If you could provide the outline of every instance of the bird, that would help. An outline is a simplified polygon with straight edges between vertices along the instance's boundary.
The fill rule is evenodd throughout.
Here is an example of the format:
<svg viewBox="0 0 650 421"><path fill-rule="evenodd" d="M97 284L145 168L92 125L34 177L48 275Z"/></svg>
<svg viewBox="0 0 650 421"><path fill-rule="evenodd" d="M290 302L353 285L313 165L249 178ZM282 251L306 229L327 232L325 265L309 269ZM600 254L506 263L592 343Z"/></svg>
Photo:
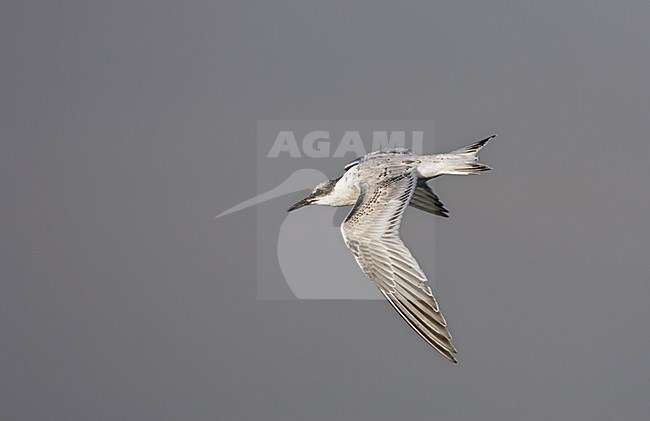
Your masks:
<svg viewBox="0 0 650 421"><path fill-rule="evenodd" d="M354 206L340 226L345 245L351 252L360 268L403 319L416 332L432 347L451 362L457 363L457 350L453 343L446 321L430 288L427 284L427 277L410 251L401 239L399 231L403 214L409 205L426 212L443 217L448 217L449 213L427 182L442 175L470 175L492 170L489 166L479 162L478 153L496 134L485 139L448 153L429 155L417 155L405 148L392 148L371 152L347 164L341 176L318 184L309 195L289 208L289 212L311 205L340 206Z"/></svg>

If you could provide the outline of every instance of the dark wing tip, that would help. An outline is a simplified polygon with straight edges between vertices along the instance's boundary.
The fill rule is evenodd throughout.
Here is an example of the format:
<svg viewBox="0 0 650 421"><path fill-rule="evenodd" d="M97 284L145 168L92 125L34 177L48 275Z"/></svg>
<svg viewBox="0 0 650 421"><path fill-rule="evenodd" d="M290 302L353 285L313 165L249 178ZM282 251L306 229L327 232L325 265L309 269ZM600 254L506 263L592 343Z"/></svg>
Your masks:
<svg viewBox="0 0 650 421"><path fill-rule="evenodd" d="M419 178L418 183L410 202L409 205L423 211L447 218L449 217L449 212L425 180Z"/></svg>

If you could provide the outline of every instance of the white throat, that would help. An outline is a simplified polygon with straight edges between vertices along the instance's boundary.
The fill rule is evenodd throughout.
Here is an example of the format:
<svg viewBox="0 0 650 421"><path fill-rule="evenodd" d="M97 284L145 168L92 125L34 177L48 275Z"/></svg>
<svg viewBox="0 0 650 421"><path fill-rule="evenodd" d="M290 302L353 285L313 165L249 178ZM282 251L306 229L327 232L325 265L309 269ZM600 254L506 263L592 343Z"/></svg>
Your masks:
<svg viewBox="0 0 650 421"><path fill-rule="evenodd" d="M350 177L343 176L336 184L333 190L329 194L318 199L315 203L322 205L333 206L350 206L355 204L359 195L359 191L355 184L351 182Z"/></svg>

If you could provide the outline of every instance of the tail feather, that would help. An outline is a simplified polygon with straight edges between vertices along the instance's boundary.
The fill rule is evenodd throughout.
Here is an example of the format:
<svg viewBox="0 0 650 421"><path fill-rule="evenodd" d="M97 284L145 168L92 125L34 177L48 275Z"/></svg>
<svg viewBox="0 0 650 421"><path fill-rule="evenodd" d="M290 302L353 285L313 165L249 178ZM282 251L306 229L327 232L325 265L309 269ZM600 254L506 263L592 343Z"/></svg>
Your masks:
<svg viewBox="0 0 650 421"><path fill-rule="evenodd" d="M487 165L481 163L475 162L462 162L457 165L449 167L443 174L456 175L468 175L477 174L488 171L493 169Z"/></svg>
<svg viewBox="0 0 650 421"><path fill-rule="evenodd" d="M487 138L477 142L470 145L456 150L449 153L456 155L475 155L486 145L488 141L496 137L496 134L493 134Z"/></svg>
<svg viewBox="0 0 650 421"><path fill-rule="evenodd" d="M422 157L421 163L418 167L418 176L423 179L426 180L446 174L453 175L465 175L478 174L493 169L487 165L478 162L478 153L489 141L497 136L494 134L487 138L460 149L445 154L431 155Z"/></svg>

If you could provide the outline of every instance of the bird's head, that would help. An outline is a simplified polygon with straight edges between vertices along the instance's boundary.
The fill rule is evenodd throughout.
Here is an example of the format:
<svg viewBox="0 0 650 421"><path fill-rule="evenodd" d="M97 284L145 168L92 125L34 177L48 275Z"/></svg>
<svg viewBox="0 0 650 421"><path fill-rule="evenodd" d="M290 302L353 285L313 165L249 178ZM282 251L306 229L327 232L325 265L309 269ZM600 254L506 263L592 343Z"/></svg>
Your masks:
<svg viewBox="0 0 650 421"><path fill-rule="evenodd" d="M296 203L289 208L288 211L289 212L293 211L308 205L317 204L327 205L330 204L329 198L332 196L334 189L337 183L341 177L333 180L327 180L317 185L307 197Z"/></svg>

